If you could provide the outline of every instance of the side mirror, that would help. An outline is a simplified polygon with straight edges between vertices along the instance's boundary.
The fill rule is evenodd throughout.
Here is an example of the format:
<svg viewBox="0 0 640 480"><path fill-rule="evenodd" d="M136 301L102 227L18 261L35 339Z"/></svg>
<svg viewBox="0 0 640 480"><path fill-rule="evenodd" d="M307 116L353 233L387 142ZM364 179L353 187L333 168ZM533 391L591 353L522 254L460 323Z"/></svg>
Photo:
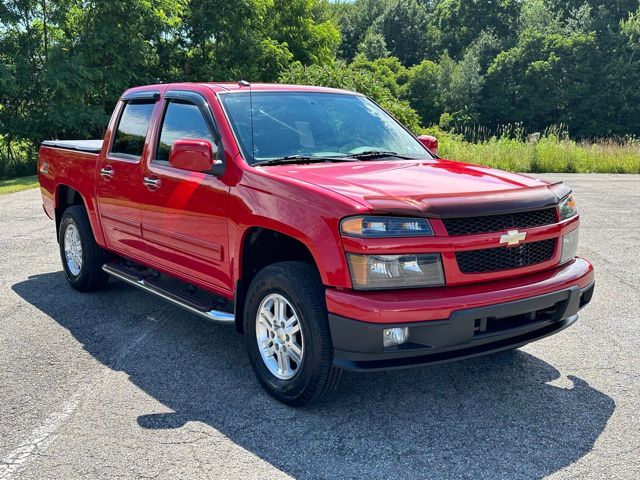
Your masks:
<svg viewBox="0 0 640 480"><path fill-rule="evenodd" d="M438 154L438 142L437 138L429 135L423 135L416 137L426 148L437 156Z"/></svg>
<svg viewBox="0 0 640 480"><path fill-rule="evenodd" d="M189 171L210 173L214 164L212 144L207 140L187 139L181 139L173 142L169 157L169 162L170 166L180 169Z"/></svg>

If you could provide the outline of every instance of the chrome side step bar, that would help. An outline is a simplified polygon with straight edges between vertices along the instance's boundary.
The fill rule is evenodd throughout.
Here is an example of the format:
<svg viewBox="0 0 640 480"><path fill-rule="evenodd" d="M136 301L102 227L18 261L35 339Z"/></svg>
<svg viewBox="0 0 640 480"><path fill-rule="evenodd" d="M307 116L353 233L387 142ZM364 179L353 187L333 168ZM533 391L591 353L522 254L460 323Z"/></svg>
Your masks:
<svg viewBox="0 0 640 480"><path fill-rule="evenodd" d="M196 315L209 321L221 324L235 324L235 314L217 310L201 310L178 298L163 291L159 288L145 281L127 273L109 264L102 265L102 270L114 277L136 287L153 294Z"/></svg>

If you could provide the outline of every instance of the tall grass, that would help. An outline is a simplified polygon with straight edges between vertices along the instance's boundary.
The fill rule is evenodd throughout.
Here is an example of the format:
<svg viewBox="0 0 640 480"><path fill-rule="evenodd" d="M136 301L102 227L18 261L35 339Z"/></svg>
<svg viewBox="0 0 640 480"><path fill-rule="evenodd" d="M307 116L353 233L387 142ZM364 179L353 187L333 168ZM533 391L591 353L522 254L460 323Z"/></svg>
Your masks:
<svg viewBox="0 0 640 480"><path fill-rule="evenodd" d="M496 134L491 135L483 128L471 129L455 134L444 132L434 127L424 131L439 138L441 157L517 172L532 173L544 172L573 173L640 173L640 140L632 138L615 140L611 139L589 142L578 142L569 138L562 127L551 128L542 133L526 137L517 125L504 128Z"/></svg>

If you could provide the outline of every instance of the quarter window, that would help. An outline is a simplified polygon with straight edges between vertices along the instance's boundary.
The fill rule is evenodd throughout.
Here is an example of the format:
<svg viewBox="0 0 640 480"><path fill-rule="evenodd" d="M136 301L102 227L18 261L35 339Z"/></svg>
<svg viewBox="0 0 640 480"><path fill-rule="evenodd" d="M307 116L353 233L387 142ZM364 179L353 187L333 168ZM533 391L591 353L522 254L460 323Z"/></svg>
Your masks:
<svg viewBox="0 0 640 480"><path fill-rule="evenodd" d="M140 158L142 154L147 133L155 103L133 103L129 102L124 107L115 136L111 153L118 155L132 156Z"/></svg>
<svg viewBox="0 0 640 480"><path fill-rule="evenodd" d="M202 139L210 141L214 150L214 155L216 150L216 144L209 128L199 108L195 105L187 102L174 100L168 103L163 122L156 155L156 161L161 162L168 162L172 144L177 140L182 139Z"/></svg>

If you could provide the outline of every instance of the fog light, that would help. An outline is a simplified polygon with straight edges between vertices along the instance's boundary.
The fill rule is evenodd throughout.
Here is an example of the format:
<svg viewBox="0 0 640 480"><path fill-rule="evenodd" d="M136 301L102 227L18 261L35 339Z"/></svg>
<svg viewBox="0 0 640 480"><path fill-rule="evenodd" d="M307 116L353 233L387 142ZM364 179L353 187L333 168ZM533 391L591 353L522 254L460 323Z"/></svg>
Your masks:
<svg viewBox="0 0 640 480"><path fill-rule="evenodd" d="M384 329L383 334L383 345L385 348L399 345L407 342L409 335L409 331L408 327L402 327L400 328L396 328Z"/></svg>

